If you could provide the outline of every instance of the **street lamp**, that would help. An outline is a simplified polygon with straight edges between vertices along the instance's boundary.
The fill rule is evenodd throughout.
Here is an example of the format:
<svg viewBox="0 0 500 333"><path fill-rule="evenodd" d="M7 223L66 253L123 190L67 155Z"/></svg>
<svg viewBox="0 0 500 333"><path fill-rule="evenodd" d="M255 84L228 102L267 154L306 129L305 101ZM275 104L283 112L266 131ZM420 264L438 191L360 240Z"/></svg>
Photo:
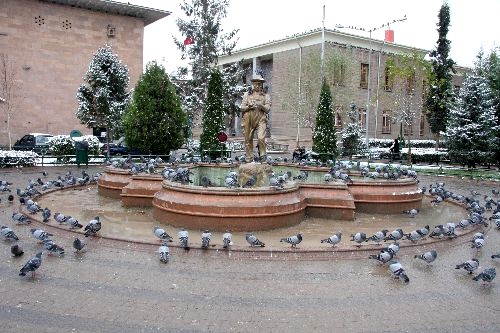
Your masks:
<svg viewBox="0 0 500 333"><path fill-rule="evenodd" d="M371 96L371 64L372 42L372 32L373 32L382 28L388 27L392 24L398 22L406 21L406 15L404 15L403 18L397 19L392 20L392 22L385 23L378 27L372 29L366 30L366 29L353 26L345 26L340 24L336 24L335 27L341 29L348 29L362 31L364 32L367 31L369 32L369 44L368 67L367 79L368 81L367 90L367 96L366 117L365 115L366 123L366 136L365 140L367 149L369 150L369 132L368 134L369 126L370 100Z"/></svg>

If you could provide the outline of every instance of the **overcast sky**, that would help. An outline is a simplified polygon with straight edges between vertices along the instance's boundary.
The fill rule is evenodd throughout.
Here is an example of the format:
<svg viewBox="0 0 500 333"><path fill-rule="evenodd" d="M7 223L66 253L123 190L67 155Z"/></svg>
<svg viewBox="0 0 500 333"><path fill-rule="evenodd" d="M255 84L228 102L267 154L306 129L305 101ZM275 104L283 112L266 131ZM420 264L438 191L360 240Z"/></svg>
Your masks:
<svg viewBox="0 0 500 333"><path fill-rule="evenodd" d="M438 0L349 0L345 1L307 0L286 1L270 0L231 0L226 19L222 22L222 28L227 32L239 28L237 49L257 45L321 27L323 18L323 5L325 5L325 28L334 29L336 24L347 26L354 26L368 30L407 16L407 21L395 23L391 27L395 32L395 43L431 50L435 47L438 36L437 32L438 14L442 1ZM488 54L493 47L500 47L500 25L497 20L500 12L500 0L449 0L451 19L451 25L448 37L451 42L451 57L461 66L472 66L475 58L481 47ZM146 27L144 39L144 63L154 60L162 63L169 73L181 64L180 55L172 39L172 35L182 38L174 21L179 17L185 19L184 14L180 8L181 0L114 0L148 7L170 11L171 15ZM383 40L385 28L372 32L372 38ZM354 30L342 29L342 31L368 37L368 33Z"/></svg>

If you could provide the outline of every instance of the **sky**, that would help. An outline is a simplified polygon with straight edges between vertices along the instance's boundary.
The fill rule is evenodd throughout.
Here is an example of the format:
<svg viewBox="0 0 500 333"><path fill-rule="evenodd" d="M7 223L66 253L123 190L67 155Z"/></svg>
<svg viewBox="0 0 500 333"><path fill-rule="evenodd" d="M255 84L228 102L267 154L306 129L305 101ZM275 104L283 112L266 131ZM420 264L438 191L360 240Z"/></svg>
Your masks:
<svg viewBox="0 0 500 333"><path fill-rule="evenodd" d="M323 27L323 6L325 6L325 17L324 24L326 29L334 29L336 24L347 26L353 26L367 30L380 27L385 23L407 17L407 21L391 24L395 43L428 50L434 49L438 38L437 27L439 10L443 2L439 0L350 0L346 1L306 0L287 1L271 0L230 0L226 18L221 22L225 33L237 28L239 38L236 50L284 38L288 36ZM472 67L478 53L482 48L487 54L495 47L500 47L500 24L496 21L500 12L500 0L447 0L450 7L450 29L447 37L451 42L451 58L460 66ZM177 18L186 19L180 7L182 0L114 0L169 11L173 14L145 27L144 36L144 63L155 60L163 65L169 74L182 64L180 53L173 42L173 35L182 40L184 39L178 30L175 22ZM372 32L372 38L383 40L385 27ZM368 32L346 29L340 29L344 32L369 37Z"/></svg>

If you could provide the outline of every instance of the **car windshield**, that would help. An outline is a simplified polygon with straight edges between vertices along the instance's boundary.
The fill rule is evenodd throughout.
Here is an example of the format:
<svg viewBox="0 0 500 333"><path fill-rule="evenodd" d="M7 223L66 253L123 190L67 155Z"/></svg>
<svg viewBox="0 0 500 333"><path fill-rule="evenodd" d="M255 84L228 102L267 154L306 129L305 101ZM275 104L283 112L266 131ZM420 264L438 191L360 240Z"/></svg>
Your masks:
<svg viewBox="0 0 500 333"><path fill-rule="evenodd" d="M36 144L38 145L43 144L41 145L47 144L48 144L48 143L52 137L50 136L36 136Z"/></svg>

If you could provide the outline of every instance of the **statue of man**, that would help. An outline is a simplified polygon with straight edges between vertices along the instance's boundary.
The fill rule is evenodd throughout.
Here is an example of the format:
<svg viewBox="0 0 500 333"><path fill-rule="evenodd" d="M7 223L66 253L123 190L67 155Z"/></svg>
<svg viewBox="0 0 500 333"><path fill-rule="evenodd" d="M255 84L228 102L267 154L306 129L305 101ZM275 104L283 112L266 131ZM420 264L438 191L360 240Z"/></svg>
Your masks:
<svg viewBox="0 0 500 333"><path fill-rule="evenodd" d="M267 122L268 121L267 116L271 107L271 102L270 95L264 92L263 85L265 81L260 75L257 75L252 78L252 90L244 94L240 108L242 112L242 127L244 127L245 145L245 158L246 162L253 162L253 141L254 133L257 132L257 144L261 161L266 159L266 147L265 138Z"/></svg>

